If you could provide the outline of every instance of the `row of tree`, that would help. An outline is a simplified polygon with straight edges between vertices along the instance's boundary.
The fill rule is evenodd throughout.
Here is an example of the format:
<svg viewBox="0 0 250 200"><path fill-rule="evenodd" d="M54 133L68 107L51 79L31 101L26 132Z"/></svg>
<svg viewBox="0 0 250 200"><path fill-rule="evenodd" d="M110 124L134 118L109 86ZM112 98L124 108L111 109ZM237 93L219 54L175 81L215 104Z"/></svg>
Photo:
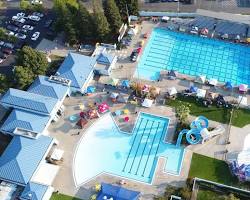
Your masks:
<svg viewBox="0 0 250 200"><path fill-rule="evenodd" d="M102 5L99 0L92 0L93 12L91 13L86 9L82 3L80 3L76 0L54 0L54 9L57 15L56 29L59 31L64 31L66 36L66 41L71 45L87 41L90 42L90 41L95 42L111 41L116 37L123 22L126 19L128 12L132 14L137 14L138 10L137 0L105 0Z"/></svg>
<svg viewBox="0 0 250 200"><path fill-rule="evenodd" d="M8 41L11 42L15 43L17 40L17 38L16 37L12 35L8 35L7 32L7 30L1 27L0 28L0 40Z"/></svg>

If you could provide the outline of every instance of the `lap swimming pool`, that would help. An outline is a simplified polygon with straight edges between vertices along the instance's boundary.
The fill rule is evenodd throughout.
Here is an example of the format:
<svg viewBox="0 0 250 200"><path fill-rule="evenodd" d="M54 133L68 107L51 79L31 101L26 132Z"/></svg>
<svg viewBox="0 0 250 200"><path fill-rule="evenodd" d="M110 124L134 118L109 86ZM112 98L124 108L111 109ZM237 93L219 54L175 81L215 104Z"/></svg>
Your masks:
<svg viewBox="0 0 250 200"><path fill-rule="evenodd" d="M208 78L215 78L222 82L230 81L235 84L240 84L242 83L250 85L250 48L239 44L234 44L222 41L175 32L160 28L155 28L152 32L151 36L136 69L135 76L141 78L151 80L158 80L160 75L160 71L165 70L175 70L181 73L193 76L201 75L207 75Z"/></svg>
<svg viewBox="0 0 250 200"><path fill-rule="evenodd" d="M80 185L88 181L102 173L106 173L150 184L152 182L159 157L163 157L167 160L164 171L175 175L179 174L184 153L184 149L171 144L164 143L164 138L167 132L169 119L144 113L140 113L136 123L132 134L121 133L118 129L110 114L107 114L101 118L87 130L84 136L79 143L76 152L74 160L74 176L76 185Z"/></svg>

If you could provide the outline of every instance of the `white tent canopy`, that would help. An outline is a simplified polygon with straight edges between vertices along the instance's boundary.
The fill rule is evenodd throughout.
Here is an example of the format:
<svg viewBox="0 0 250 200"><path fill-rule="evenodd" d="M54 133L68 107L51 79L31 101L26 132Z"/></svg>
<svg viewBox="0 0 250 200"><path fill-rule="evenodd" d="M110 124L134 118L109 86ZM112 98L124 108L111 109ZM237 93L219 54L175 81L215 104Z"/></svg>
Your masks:
<svg viewBox="0 0 250 200"><path fill-rule="evenodd" d="M148 108L152 106L153 102L153 100L145 98L142 104L143 107L147 107Z"/></svg>
<svg viewBox="0 0 250 200"><path fill-rule="evenodd" d="M212 77L209 81L209 84L215 86L217 85L218 81L217 79L213 78Z"/></svg>
<svg viewBox="0 0 250 200"><path fill-rule="evenodd" d="M250 163L250 151L243 151L239 153L238 156L237 160L240 167L242 164L249 165Z"/></svg>
<svg viewBox="0 0 250 200"><path fill-rule="evenodd" d="M137 28L130 28L128 32L129 35L136 35L138 31Z"/></svg>
<svg viewBox="0 0 250 200"><path fill-rule="evenodd" d="M206 90L202 89L197 89L197 97L201 98L205 98L206 94Z"/></svg>
<svg viewBox="0 0 250 200"><path fill-rule="evenodd" d="M35 173L33 177L32 176L32 181L35 182L46 185L52 185L52 183L58 172L60 167L56 165L50 164L43 162L45 163L40 164L39 168L38 169Z"/></svg>
<svg viewBox="0 0 250 200"><path fill-rule="evenodd" d="M161 20L164 21L169 21L170 19L171 18L167 16L163 16Z"/></svg>
<svg viewBox="0 0 250 200"><path fill-rule="evenodd" d="M241 96L239 96L237 101L238 101L239 104L245 106L249 105L247 103L247 97Z"/></svg>
<svg viewBox="0 0 250 200"><path fill-rule="evenodd" d="M172 88L168 88L167 91L168 92L170 96L177 94L177 91L175 87L170 87Z"/></svg>
<svg viewBox="0 0 250 200"><path fill-rule="evenodd" d="M51 159L56 160L60 160L62 157L64 153L64 151L60 149L55 149L52 154L51 157Z"/></svg>
<svg viewBox="0 0 250 200"><path fill-rule="evenodd" d="M200 75L198 76L197 76L195 81L199 83L200 83L204 84L206 80L206 76L204 75Z"/></svg>

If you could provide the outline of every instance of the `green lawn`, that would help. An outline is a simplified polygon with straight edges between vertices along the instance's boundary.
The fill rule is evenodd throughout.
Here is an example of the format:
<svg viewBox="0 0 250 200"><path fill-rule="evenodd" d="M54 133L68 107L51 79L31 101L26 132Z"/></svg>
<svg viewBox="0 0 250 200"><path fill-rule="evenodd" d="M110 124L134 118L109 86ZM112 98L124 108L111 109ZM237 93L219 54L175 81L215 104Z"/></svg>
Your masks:
<svg viewBox="0 0 250 200"><path fill-rule="evenodd" d="M220 198L221 197L223 196L218 194L218 193L211 191L207 190L203 190L199 189L197 196L197 200L216 200Z"/></svg>
<svg viewBox="0 0 250 200"><path fill-rule="evenodd" d="M231 109L223 108L218 108L214 105L210 107L205 107L193 97L183 97L179 96L176 100L168 100L166 104L172 107L177 107L182 104L185 103L189 105L190 107L190 114L195 116L202 115L206 117L211 120L219 122L226 124L229 123ZM237 109L239 110L235 110L234 115L232 121L232 125L239 127L242 127L248 124L250 124L250 110L242 109Z"/></svg>
<svg viewBox="0 0 250 200"><path fill-rule="evenodd" d="M236 178L234 178L231 174L228 166L226 162L212 158L198 154L194 153L192 159L191 165L189 173L189 177L193 178L196 177L209 180L212 181L228 185L237 185L238 182Z"/></svg>
<svg viewBox="0 0 250 200"><path fill-rule="evenodd" d="M81 199L74 197L73 197L66 195L61 194L53 193L52 198L51 196L50 200L81 200Z"/></svg>

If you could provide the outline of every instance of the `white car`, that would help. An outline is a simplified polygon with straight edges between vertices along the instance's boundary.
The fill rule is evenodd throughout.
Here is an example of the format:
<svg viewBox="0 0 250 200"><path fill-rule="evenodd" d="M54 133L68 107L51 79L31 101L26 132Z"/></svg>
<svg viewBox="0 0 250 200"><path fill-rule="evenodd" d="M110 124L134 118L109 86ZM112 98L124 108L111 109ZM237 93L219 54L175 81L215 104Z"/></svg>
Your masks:
<svg viewBox="0 0 250 200"><path fill-rule="evenodd" d="M2 46L6 43L4 41L0 41L0 46Z"/></svg>
<svg viewBox="0 0 250 200"><path fill-rule="evenodd" d="M37 16L41 18L45 16L43 15L45 14L37 12L33 12L32 14L33 16Z"/></svg>
<svg viewBox="0 0 250 200"><path fill-rule="evenodd" d="M16 37L20 39L24 39L22 40L26 39L27 36L24 34L20 33L16 33L15 36Z"/></svg>
<svg viewBox="0 0 250 200"><path fill-rule="evenodd" d="M22 17L14 16L12 18L13 21L16 21L20 23L25 23L26 20Z"/></svg>
<svg viewBox="0 0 250 200"><path fill-rule="evenodd" d="M40 0L32 0L31 3L31 4L35 5L33 4L40 4L40 5L44 3Z"/></svg>
<svg viewBox="0 0 250 200"><path fill-rule="evenodd" d="M3 63L4 60L0 58L0 63Z"/></svg>
<svg viewBox="0 0 250 200"><path fill-rule="evenodd" d="M31 40L35 41L39 38L40 34L40 32L36 32L32 35Z"/></svg>
<svg viewBox="0 0 250 200"><path fill-rule="evenodd" d="M19 17L25 17L25 13L21 12L19 13L17 13L16 16Z"/></svg>
<svg viewBox="0 0 250 200"><path fill-rule="evenodd" d="M13 32L8 30L7 29L6 34L10 36L14 36L16 34Z"/></svg>
<svg viewBox="0 0 250 200"><path fill-rule="evenodd" d="M30 30L30 31L34 29L34 27L30 25L23 25L23 27L22 28L26 30Z"/></svg>
<svg viewBox="0 0 250 200"><path fill-rule="evenodd" d="M32 15L30 15L29 14L28 19L35 21L40 21L40 17Z"/></svg>

